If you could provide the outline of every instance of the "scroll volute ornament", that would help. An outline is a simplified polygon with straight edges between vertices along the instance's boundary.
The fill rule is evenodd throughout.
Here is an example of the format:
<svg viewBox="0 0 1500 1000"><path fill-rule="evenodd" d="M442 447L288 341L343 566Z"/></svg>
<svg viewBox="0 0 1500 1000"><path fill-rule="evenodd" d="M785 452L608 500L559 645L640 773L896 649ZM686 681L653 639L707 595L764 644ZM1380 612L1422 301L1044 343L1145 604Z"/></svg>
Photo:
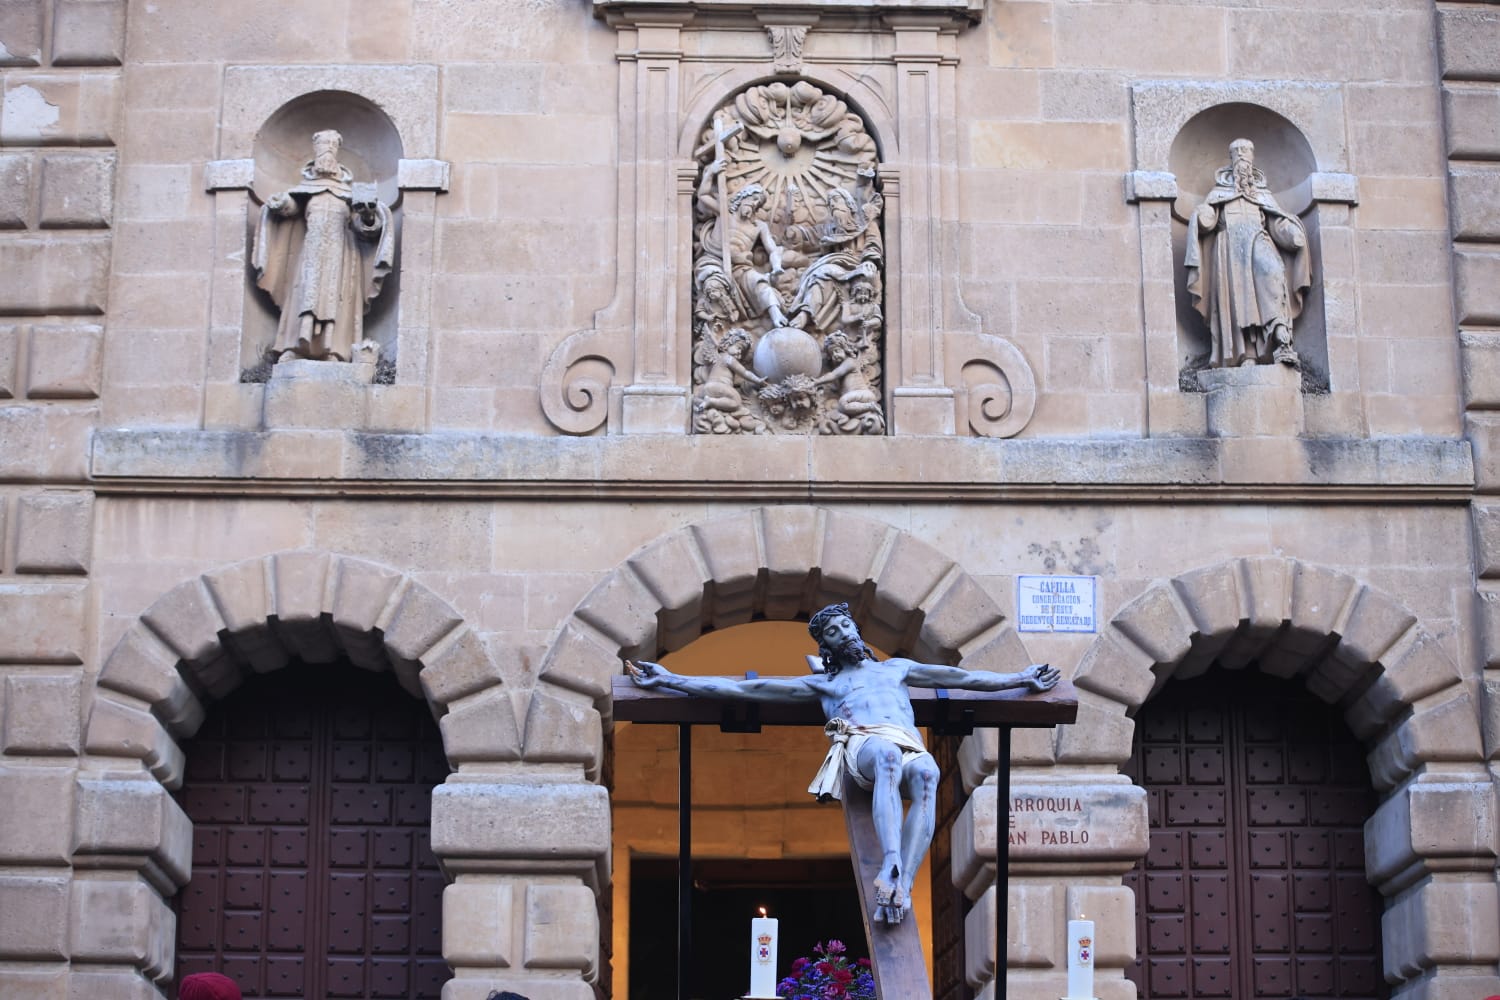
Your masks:
<svg viewBox="0 0 1500 1000"><path fill-rule="evenodd" d="M700 433L781 433L882 434L886 425L881 399L885 252L881 226L883 202L878 190L876 145L860 118L839 98L806 81L751 86L716 114L696 153L701 169L695 200L693 298L693 429Z"/></svg>

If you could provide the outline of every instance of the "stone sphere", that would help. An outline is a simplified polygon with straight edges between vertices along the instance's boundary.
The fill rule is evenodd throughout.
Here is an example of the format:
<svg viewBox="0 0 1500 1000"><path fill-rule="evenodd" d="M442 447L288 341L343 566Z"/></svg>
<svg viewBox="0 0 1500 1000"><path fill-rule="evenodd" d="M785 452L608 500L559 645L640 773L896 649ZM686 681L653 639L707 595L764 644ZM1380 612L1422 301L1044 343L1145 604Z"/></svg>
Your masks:
<svg viewBox="0 0 1500 1000"><path fill-rule="evenodd" d="M821 372L822 366L821 350L816 339L801 329L789 327L780 327L772 330L762 336L756 346L753 361L754 371L771 383L777 383L796 373L815 379Z"/></svg>

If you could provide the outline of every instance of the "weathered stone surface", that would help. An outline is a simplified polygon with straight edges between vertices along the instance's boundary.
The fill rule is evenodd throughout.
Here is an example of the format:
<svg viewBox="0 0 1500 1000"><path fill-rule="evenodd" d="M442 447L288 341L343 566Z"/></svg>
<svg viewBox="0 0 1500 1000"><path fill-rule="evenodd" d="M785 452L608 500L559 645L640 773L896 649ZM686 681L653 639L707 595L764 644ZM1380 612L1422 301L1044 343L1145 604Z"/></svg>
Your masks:
<svg viewBox="0 0 1500 1000"><path fill-rule="evenodd" d="M16 572L34 574L87 574L91 564L94 496L90 493L50 491L22 496L17 505L17 527Z"/></svg>
<svg viewBox="0 0 1500 1000"><path fill-rule="evenodd" d="M1500 80L1500 69L1493 55L1500 48L1500 14L1485 6L1468 4L1442 8L1438 15L1438 47L1444 80Z"/></svg>
<svg viewBox="0 0 1500 1000"><path fill-rule="evenodd" d="M1449 156L1456 159L1500 159L1500 89L1486 85L1468 86L1461 84L1448 84L1443 87L1443 96Z"/></svg>
<svg viewBox="0 0 1500 1000"><path fill-rule="evenodd" d="M589 976L597 962L599 931L594 893L586 886L579 884L531 884L526 891L526 914L524 952L524 963L527 968L560 969L579 969Z"/></svg>
<svg viewBox="0 0 1500 1000"><path fill-rule="evenodd" d="M0 922L0 954L7 959L34 960L60 959L68 957L69 927L69 880L65 875L0 875L0 910L7 914L7 919Z"/></svg>
<svg viewBox="0 0 1500 1000"><path fill-rule="evenodd" d="M85 625L87 586L82 584L13 584L0 584L0 620L8 623L0 632L0 663L38 663L83 664L87 635Z"/></svg>
<svg viewBox="0 0 1500 1000"><path fill-rule="evenodd" d="M514 696L503 686L498 685L449 705L448 712L439 720L445 750L452 763L487 761L512 761L521 759L522 740Z"/></svg>
<svg viewBox="0 0 1500 1000"><path fill-rule="evenodd" d="M19 72L8 74L3 82L4 106L0 114L0 145L64 145L97 146L113 145L117 134L123 88L119 72L71 72L63 73Z"/></svg>
<svg viewBox="0 0 1500 1000"><path fill-rule="evenodd" d="M1500 167L1450 168L1450 199L1454 236L1460 239L1488 242L1500 241Z"/></svg>
<svg viewBox="0 0 1500 1000"><path fill-rule="evenodd" d="M1156 681L1152 659L1132 642L1121 641L1112 630L1106 630L1091 644L1078 664L1073 680L1077 687L1117 702L1127 708L1134 708L1142 704L1150 693Z"/></svg>
<svg viewBox="0 0 1500 1000"><path fill-rule="evenodd" d="M50 237L19 237L6 242L3 250L8 279L0 288L0 312L25 314L102 314L107 300L111 241L106 237L84 237L61 234Z"/></svg>
<svg viewBox="0 0 1500 1000"><path fill-rule="evenodd" d="M37 66L42 59L43 15L45 7L43 0L13 0L0 7L0 66Z"/></svg>
<svg viewBox="0 0 1500 1000"><path fill-rule="evenodd" d="M417 661L441 639L456 628L463 620L451 606L423 586L409 585L392 612L390 619L381 623L387 647L393 655L409 661Z"/></svg>
<svg viewBox="0 0 1500 1000"><path fill-rule="evenodd" d="M115 157L111 154L77 154L49 153L41 157L41 175L39 221L41 228L74 229L107 228L113 221L113 194L115 174Z"/></svg>
<svg viewBox="0 0 1500 1000"><path fill-rule="evenodd" d="M52 61L54 65L118 65L121 61L124 48L126 8L125 0L55 0L52 39Z"/></svg>
<svg viewBox="0 0 1500 1000"><path fill-rule="evenodd" d="M578 616L596 628L619 647L621 655L634 658L655 656L656 650L657 613L660 604L632 574L616 572L604 580L586 596L577 609Z"/></svg>
<svg viewBox="0 0 1500 1000"><path fill-rule="evenodd" d="M7 864L40 865L64 865L68 863L73 805L73 769L61 767L28 767L0 766L0 796L8 804L0 818L0 860Z"/></svg>
<svg viewBox="0 0 1500 1000"><path fill-rule="evenodd" d="M429 701L437 706L445 706L467 695L501 683L504 678L478 634L466 626L461 626L424 655L420 677L423 689Z"/></svg>
<svg viewBox="0 0 1500 1000"><path fill-rule="evenodd" d="M0 154L0 230L24 229L30 224L33 216L33 192L34 158L29 152ZM4 13L0 11L0 18L5 17Z"/></svg>
<svg viewBox="0 0 1500 1000"><path fill-rule="evenodd" d="M509 967L516 964L515 923L515 885L511 880L477 876L464 876L445 888L443 894L443 956L453 967Z"/></svg>
<svg viewBox="0 0 1500 1000"><path fill-rule="evenodd" d="M111 868L136 856L159 866L172 883L179 886L187 883L190 875L192 848L192 824L185 812L157 781L144 778L133 780L113 780L80 775L77 784L77 805L73 836L74 850L79 855L108 856Z"/></svg>
<svg viewBox="0 0 1500 1000"><path fill-rule="evenodd" d="M77 671L62 673L13 673L4 678L3 749L5 753L21 755L68 755L77 753L81 745L81 727L82 677Z"/></svg>
<svg viewBox="0 0 1500 1000"><path fill-rule="evenodd" d="M32 327L28 359L27 392L29 397L39 399L92 399L100 395L104 329L100 325L82 324L65 326L48 324Z"/></svg>
<svg viewBox="0 0 1500 1000"><path fill-rule="evenodd" d="M1172 664L1182 659L1190 650L1194 628L1174 599L1170 587L1156 585L1132 601L1114 616L1112 623L1122 634L1133 642L1157 664Z"/></svg>
<svg viewBox="0 0 1500 1000"><path fill-rule="evenodd" d="M218 634L225 626L203 579L195 577L174 588L151 606L142 616L142 621L168 645L178 658L191 661L203 661L212 657L219 647Z"/></svg>
<svg viewBox="0 0 1500 1000"><path fill-rule="evenodd" d="M537 762L577 762L591 768L596 765L602 752L602 726L599 711L549 693L547 688L539 687L532 694L525 726L524 759Z"/></svg>
<svg viewBox="0 0 1500 1000"><path fill-rule="evenodd" d="M184 760L181 750L155 716L106 691L100 691L94 698L85 732L85 749L91 753L140 759L156 778L171 789L181 782Z"/></svg>
<svg viewBox="0 0 1500 1000"><path fill-rule="evenodd" d="M608 792L599 785L530 783L509 785L449 781L433 790L432 842L434 853L451 867L457 859L526 859L542 861L594 860L606 856L610 849Z"/></svg>
<svg viewBox="0 0 1500 1000"><path fill-rule="evenodd" d="M570 621L566 623L543 661L540 675L541 679L598 699L607 698L612 678L622 667L617 651L599 643L589 632Z"/></svg>
<svg viewBox="0 0 1500 1000"><path fill-rule="evenodd" d="M149 972L160 971L166 964L171 947L170 932L174 922L172 913L163 899L145 881L84 878L76 878L73 884L70 899L71 954L73 958L136 965Z"/></svg>
<svg viewBox="0 0 1500 1000"><path fill-rule="evenodd" d="M1460 323L1485 324L1500 323L1500 254L1464 249L1453 254L1457 317Z"/></svg>

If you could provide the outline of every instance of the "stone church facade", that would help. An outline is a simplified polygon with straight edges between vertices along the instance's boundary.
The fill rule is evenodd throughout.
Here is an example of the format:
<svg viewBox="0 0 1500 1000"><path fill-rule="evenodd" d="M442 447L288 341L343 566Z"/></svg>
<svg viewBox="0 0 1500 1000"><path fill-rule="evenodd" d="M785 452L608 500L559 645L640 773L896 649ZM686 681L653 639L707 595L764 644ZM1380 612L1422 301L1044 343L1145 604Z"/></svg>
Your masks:
<svg viewBox="0 0 1500 1000"><path fill-rule="evenodd" d="M1500 992L1495 759L1500 753L1500 464L1500 7L1468 0L1125 2L1039 0L367 0L229 5L191 0L9 0L0 13L0 993L18 1000L171 997L181 971L229 967L253 996L623 997L609 971L630 931L620 903L610 684L625 657L657 658L713 630L850 600L871 643L890 653L1001 671L1051 661L1078 690L1077 724L1015 734L1009 819L1009 997L1061 996L1068 918L1097 921L1097 996L1324 996L1467 1000ZM942 996L993 996L997 745L992 733L955 749L964 800L945 832L962 904L932 946L960 956ZM1020 631L1017 574L1097 578L1095 631ZM1258 716L1199 694L1259 673L1280 680L1292 709ZM339 713L356 689L394 679L414 717L398 724ZM1336 728L1356 751L1339 773L1308 747ZM324 715L307 714L319 676L337 677ZM256 709L245 692L275 680L284 694ZM1231 142L1255 144L1238 188Z"/></svg>

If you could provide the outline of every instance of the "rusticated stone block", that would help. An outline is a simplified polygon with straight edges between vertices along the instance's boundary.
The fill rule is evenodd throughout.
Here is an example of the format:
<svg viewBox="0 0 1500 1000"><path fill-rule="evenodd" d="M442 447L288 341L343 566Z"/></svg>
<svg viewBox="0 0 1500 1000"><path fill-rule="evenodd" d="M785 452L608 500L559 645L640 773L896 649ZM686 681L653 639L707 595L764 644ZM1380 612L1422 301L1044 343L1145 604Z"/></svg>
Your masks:
<svg viewBox="0 0 1500 1000"><path fill-rule="evenodd" d="M69 973L67 967L59 965L36 965L30 967L20 966L7 969L4 974L4 984L7 991L7 1000L69 1000Z"/></svg>
<svg viewBox="0 0 1500 1000"><path fill-rule="evenodd" d="M17 534L16 571L20 573L43 574L87 574L91 563L93 524L93 497L91 493L50 491L22 496L17 503Z"/></svg>
<svg viewBox="0 0 1500 1000"><path fill-rule="evenodd" d="M123 756L141 760L156 778L169 788L175 788L181 782L184 760L182 752L156 716L102 689L94 698L86 728L85 749L90 752L108 756Z"/></svg>
<svg viewBox="0 0 1500 1000"><path fill-rule="evenodd" d="M33 755L69 755L80 749L82 678L78 673L27 673L11 674L5 678L3 749L5 753Z"/></svg>
<svg viewBox="0 0 1500 1000"><path fill-rule="evenodd" d="M1478 761L1483 759L1482 739L1479 729L1478 714L1468 692L1456 687L1430 700L1377 745L1368 757L1372 783L1378 791L1395 787L1424 763Z"/></svg>
<svg viewBox="0 0 1500 1000"><path fill-rule="evenodd" d="M905 631L912 613L931 599L944 579L954 567L953 561L931 546L904 532L897 536L876 580L871 611L876 618L893 628ZM871 534L877 534L880 529L867 526Z"/></svg>
<svg viewBox="0 0 1500 1000"><path fill-rule="evenodd" d="M1163 664L1175 663L1185 657L1191 649L1191 640L1196 628L1175 601L1169 586L1155 585L1121 609L1112 621L1121 633L1141 648L1154 663Z"/></svg>
<svg viewBox="0 0 1500 1000"><path fill-rule="evenodd" d="M1149 695L1154 685L1153 660L1134 643L1119 640L1112 630L1106 630L1088 647L1079 663L1073 681L1078 687L1114 701L1131 709L1141 705Z"/></svg>
<svg viewBox="0 0 1500 1000"><path fill-rule="evenodd" d="M41 228L106 228L112 223L115 158L113 154L74 154L53 153L42 156L39 219Z"/></svg>
<svg viewBox="0 0 1500 1000"><path fill-rule="evenodd" d="M1134 730L1134 722L1119 703L1080 689L1077 720L1074 724L1059 726L1056 731L1057 763L1064 764L1107 763L1123 764L1130 759Z"/></svg>
<svg viewBox="0 0 1500 1000"><path fill-rule="evenodd" d="M69 859L73 805L72 789L74 773L73 768L0 766L0 800L7 804L0 814L0 862L8 864L67 864Z"/></svg>
<svg viewBox="0 0 1500 1000"><path fill-rule="evenodd" d="M1381 662L1382 672L1367 692L1351 708L1346 716L1357 736L1368 739L1376 735L1384 725L1406 708L1447 686L1459 683L1460 678L1458 668L1440 642L1424 630L1418 630L1411 640L1384 655Z"/></svg>
<svg viewBox="0 0 1500 1000"><path fill-rule="evenodd" d="M1460 331L1462 372L1467 406L1473 409L1500 409L1500 336L1472 331Z"/></svg>
<svg viewBox="0 0 1500 1000"><path fill-rule="evenodd" d="M479 635L467 626L461 626L458 630L441 640L439 645L425 654L420 678L424 692L431 703L443 707L465 696L502 682L502 675Z"/></svg>
<svg viewBox="0 0 1500 1000"><path fill-rule="evenodd" d="M1500 166L1484 168L1450 168L1450 201L1454 234L1457 239L1485 241L1500 240Z"/></svg>
<svg viewBox="0 0 1500 1000"><path fill-rule="evenodd" d="M451 871L457 859L480 861L485 858L528 859L540 861L599 860L610 853L610 815L607 789L592 783L554 784L497 784L450 781L434 789L432 803L432 849Z"/></svg>
<svg viewBox="0 0 1500 1000"><path fill-rule="evenodd" d="M55 0L52 42L52 63L59 66L101 65L106 66L119 65L123 54L126 10L125 0Z"/></svg>
<svg viewBox="0 0 1500 1000"><path fill-rule="evenodd" d="M116 780L80 777L77 783L77 804L74 834L75 851L79 855L106 855L121 860L137 855L155 863L177 885L187 884L190 873L192 842L192 825L185 812L157 781L152 779Z"/></svg>
<svg viewBox="0 0 1500 1000"><path fill-rule="evenodd" d="M0 283L0 312L27 314L100 314L105 310L110 259L110 241L107 237L81 238L69 235L45 238L26 237L9 240L0 248L0 263L7 275L7 280Z"/></svg>
<svg viewBox="0 0 1500 1000"><path fill-rule="evenodd" d="M526 722L523 759L536 762L581 763L590 768L596 765L602 753L602 725L599 712L591 707L548 694L546 687L539 687L533 692Z"/></svg>
<svg viewBox="0 0 1500 1000"><path fill-rule="evenodd" d="M758 545L756 537L756 521L753 513L742 513L737 515L718 518L695 525L691 529L717 593L736 593L752 588L757 580L759 570Z"/></svg>
<svg viewBox="0 0 1500 1000"><path fill-rule="evenodd" d="M768 574L768 593L801 592L811 568L818 566L819 555L818 510L803 506L779 506L761 509L760 515L765 552L765 563Z"/></svg>
<svg viewBox="0 0 1500 1000"><path fill-rule="evenodd" d="M0 153L0 229L6 230L26 228L31 218L33 158L30 153ZM0 19L4 18L3 7L0 7Z"/></svg>
<svg viewBox="0 0 1500 1000"><path fill-rule="evenodd" d="M218 634L225 627L219 612L202 579L195 577L175 587L151 606L142 616L142 621L165 642L180 659L197 662L212 659L220 647Z"/></svg>
<svg viewBox="0 0 1500 1000"><path fill-rule="evenodd" d="M27 396L38 399L94 399L99 395L102 373L103 327L96 325L37 325L32 328L27 375Z"/></svg>
<svg viewBox="0 0 1500 1000"><path fill-rule="evenodd" d="M1339 658L1350 663L1362 664L1379 661L1416 622L1415 616L1387 596L1367 587L1361 587L1355 601L1342 625L1342 641L1337 649Z"/></svg>
<svg viewBox="0 0 1500 1000"><path fill-rule="evenodd" d="M504 686L497 686L448 706L449 710L439 721L446 753L453 763L477 761L512 761L520 759L522 744L514 700Z"/></svg>
<svg viewBox="0 0 1500 1000"><path fill-rule="evenodd" d="M387 647L392 655L408 661L417 661L441 639L456 628L463 620L457 611L425 587L412 585L408 587L396 606L390 621L382 623Z"/></svg>
<svg viewBox="0 0 1500 1000"><path fill-rule="evenodd" d="M814 566L820 568L824 589L840 595L852 595L873 579L879 570L876 561L886 547L887 538L896 529L863 518L829 512L816 562L805 562L802 567L804 575Z"/></svg>
<svg viewBox="0 0 1500 1000"><path fill-rule="evenodd" d="M72 72L61 73L12 72L0 83L4 89L3 109L0 113L0 145L56 145L105 146L114 144L118 128L121 81L119 72Z"/></svg>
<svg viewBox="0 0 1500 1000"><path fill-rule="evenodd" d="M1438 8L1438 44L1444 80L1500 80L1500 61L1494 57L1500 50L1500 14L1492 6L1467 4Z"/></svg>
<svg viewBox="0 0 1500 1000"><path fill-rule="evenodd" d="M148 977L133 971L74 969L69 974L69 991L66 1000L85 1000L96 997L107 997L111 1000L158 1000L161 994Z"/></svg>
<svg viewBox="0 0 1500 1000"><path fill-rule="evenodd" d="M526 968L566 968L583 970L587 974L593 970L597 961L599 930L594 893L585 885L532 884L527 888L524 957Z"/></svg>
<svg viewBox="0 0 1500 1000"><path fill-rule="evenodd" d="M36 664L82 664L87 637L85 625L86 604L86 584L2 584L0 588L0 621L6 624L0 631L0 662Z"/></svg>
<svg viewBox="0 0 1500 1000"><path fill-rule="evenodd" d="M577 614L602 632L605 637L619 646L621 655L633 658L654 656L656 652L657 612L659 604L630 573L615 572L597 585L580 603Z"/></svg>
<svg viewBox="0 0 1500 1000"><path fill-rule="evenodd" d="M46 404L28 405L11 405L0 407L0 477L28 481L73 482L85 479L90 449L89 441L98 412L78 407L60 407Z"/></svg>
<svg viewBox="0 0 1500 1000"><path fill-rule="evenodd" d="M584 629L571 621L566 623L546 655L539 677L543 680L589 696L597 700L608 696L613 675L620 671L620 660L617 652L599 643Z"/></svg>
<svg viewBox="0 0 1500 1000"><path fill-rule="evenodd" d="M658 603L661 624L670 629L701 617L705 581L705 574L694 547L691 532L679 531L665 537L631 558L628 563Z"/></svg>
<svg viewBox="0 0 1500 1000"><path fill-rule="evenodd" d="M977 636L1002 622L1005 616L992 597L969 576L961 575L927 607L918 641L919 647L936 655L945 650L970 652L963 647Z"/></svg>
<svg viewBox="0 0 1500 1000"><path fill-rule="evenodd" d="M27 334L29 328L25 326L9 325L0 325L0 399L13 399L18 393L18 363L21 339Z"/></svg>
<svg viewBox="0 0 1500 1000"><path fill-rule="evenodd" d="M514 884L508 880L479 876L463 876L443 890L443 957L452 967L511 967L516 953L515 937Z"/></svg>
<svg viewBox="0 0 1500 1000"><path fill-rule="evenodd" d="M143 880L76 878L73 884L70 901L72 958L98 962L126 963L152 969L158 965L163 947L170 945L171 912L158 894ZM167 942L157 941L165 935Z"/></svg>
<svg viewBox="0 0 1500 1000"><path fill-rule="evenodd" d="M1089 919L1095 921L1096 931L1095 956L1097 965L1124 966L1136 961L1136 900L1132 890L1122 886L1098 886L1076 885L1066 889L1066 905L1067 919Z"/></svg>
<svg viewBox="0 0 1500 1000"><path fill-rule="evenodd" d="M1453 253L1458 319L1459 323L1488 324L1500 323L1500 253L1492 253L1464 250Z"/></svg>
<svg viewBox="0 0 1500 1000"><path fill-rule="evenodd" d="M36 66L41 62L42 54L44 0L8 0L0 6L0 66Z"/></svg>
<svg viewBox="0 0 1500 1000"><path fill-rule="evenodd" d="M1457 159L1500 159L1500 89L1486 85L1474 86L1444 86L1443 94L1449 157Z"/></svg>
<svg viewBox="0 0 1500 1000"><path fill-rule="evenodd" d="M7 959L61 959L68 955L69 932L68 913L69 881L66 876L44 876L0 875L0 912L6 916L0 923L0 957Z"/></svg>

